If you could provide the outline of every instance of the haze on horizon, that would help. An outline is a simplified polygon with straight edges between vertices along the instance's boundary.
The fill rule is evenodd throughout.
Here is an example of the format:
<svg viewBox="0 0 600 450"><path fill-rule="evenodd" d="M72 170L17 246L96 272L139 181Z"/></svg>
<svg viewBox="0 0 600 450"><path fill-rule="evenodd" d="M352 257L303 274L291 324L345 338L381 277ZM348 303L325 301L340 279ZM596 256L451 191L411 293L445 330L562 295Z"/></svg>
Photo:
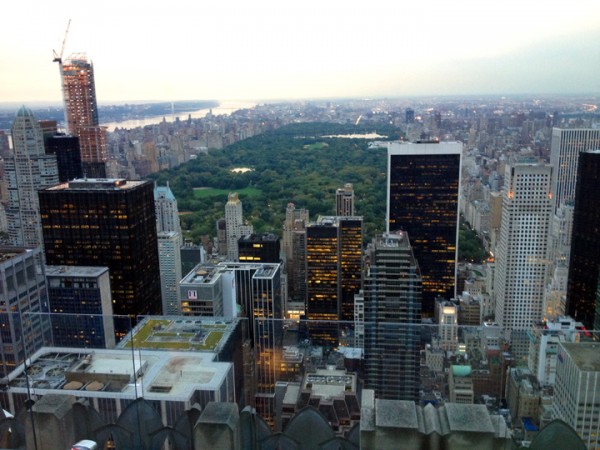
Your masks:
<svg viewBox="0 0 600 450"><path fill-rule="evenodd" d="M98 103L150 100L216 99L257 100L315 98L487 94L600 94L600 2L589 0L556 1L478 0L430 0L415 2L312 0L282 3L274 0L205 2L107 1L101 3L58 0L40 3L9 2L3 6L3 22L0 28L2 70L0 74L0 102L61 102L61 92L58 65L52 62L52 50L60 51L68 19L72 19L63 59L76 52L85 52L94 64Z"/></svg>

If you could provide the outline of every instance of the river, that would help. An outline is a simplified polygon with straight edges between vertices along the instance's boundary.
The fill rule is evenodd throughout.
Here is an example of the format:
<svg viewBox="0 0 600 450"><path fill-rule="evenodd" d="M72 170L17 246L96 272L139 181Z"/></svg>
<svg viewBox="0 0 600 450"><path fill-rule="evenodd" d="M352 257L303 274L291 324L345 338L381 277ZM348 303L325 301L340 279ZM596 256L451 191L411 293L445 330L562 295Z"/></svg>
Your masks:
<svg viewBox="0 0 600 450"><path fill-rule="evenodd" d="M255 102L245 101L237 101L233 100L220 102L218 107L208 108L186 112L178 112L175 116L168 114L157 116L152 116L141 119L128 120L119 122L115 122L101 123L101 126L107 127L111 133L116 127L129 129L161 123L164 117L167 122L173 122L177 117L181 120L186 120L190 114L192 118L204 118L211 110L214 115L230 114L236 110L252 108L257 105Z"/></svg>

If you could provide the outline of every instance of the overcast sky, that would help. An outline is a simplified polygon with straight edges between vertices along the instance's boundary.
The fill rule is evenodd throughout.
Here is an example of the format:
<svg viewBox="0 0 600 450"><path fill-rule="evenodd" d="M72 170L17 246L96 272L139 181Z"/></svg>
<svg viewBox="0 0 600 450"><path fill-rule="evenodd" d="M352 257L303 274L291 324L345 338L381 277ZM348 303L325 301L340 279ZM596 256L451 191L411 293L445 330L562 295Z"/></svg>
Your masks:
<svg viewBox="0 0 600 450"><path fill-rule="evenodd" d="M54 0L30 2L2 2L0 32L0 102L61 101L58 65L52 62L52 50L59 52L68 20L72 20L64 55L84 51L94 63L98 102L109 103L140 100L229 99L267 100L271 99L404 96L409 95L548 93L600 93L600 0L372 0L366 1L342 0L206 0L154 1L113 0L91 1Z"/></svg>

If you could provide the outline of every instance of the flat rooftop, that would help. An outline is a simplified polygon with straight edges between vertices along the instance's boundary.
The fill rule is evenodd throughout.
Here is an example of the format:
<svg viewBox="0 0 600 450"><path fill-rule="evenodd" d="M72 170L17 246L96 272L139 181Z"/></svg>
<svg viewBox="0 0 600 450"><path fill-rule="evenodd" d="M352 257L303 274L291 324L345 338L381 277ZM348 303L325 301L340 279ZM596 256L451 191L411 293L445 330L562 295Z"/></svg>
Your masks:
<svg viewBox="0 0 600 450"><path fill-rule="evenodd" d="M32 394L66 393L77 396L107 398L136 398L142 396L149 400L190 401L196 391L201 390L215 391L219 389L232 369L232 364L224 362L212 362L212 354L150 350L137 351L134 356L130 350L122 349L97 349L93 350L58 347L44 347L36 352L29 361L26 374L24 365L20 365L9 376L9 389L16 393L26 393L28 384Z"/></svg>
<svg viewBox="0 0 600 450"><path fill-rule="evenodd" d="M125 190L134 188L147 183L148 185L149 181L131 181L123 179L101 178L85 178L83 179L77 179L64 183L45 189L45 190L50 191L73 190Z"/></svg>
<svg viewBox="0 0 600 450"><path fill-rule="evenodd" d="M240 319L211 317L154 316L145 318L118 344L118 348L131 349L132 345L136 349L175 350L201 352L209 353L214 356L219 353L238 325Z"/></svg>
<svg viewBox="0 0 600 450"><path fill-rule="evenodd" d="M311 390L313 395L322 397L324 399L329 399L333 397L343 396L348 386L351 392L356 392L356 376L343 370L331 369L317 369L316 372L306 374L303 381L303 389Z"/></svg>
<svg viewBox="0 0 600 450"><path fill-rule="evenodd" d="M107 272L108 272L109 268L100 266L99 267L89 266L45 266L46 276L57 277L67 276L72 277L98 277Z"/></svg>
<svg viewBox="0 0 600 450"><path fill-rule="evenodd" d="M180 283L182 285L201 285L212 284L216 282L224 269L222 267L203 263L198 265L183 278Z"/></svg>
<svg viewBox="0 0 600 450"><path fill-rule="evenodd" d="M570 355L576 366L582 371L591 371L596 372L600 371L600 344L596 343L581 342L579 343L561 343L566 352Z"/></svg>

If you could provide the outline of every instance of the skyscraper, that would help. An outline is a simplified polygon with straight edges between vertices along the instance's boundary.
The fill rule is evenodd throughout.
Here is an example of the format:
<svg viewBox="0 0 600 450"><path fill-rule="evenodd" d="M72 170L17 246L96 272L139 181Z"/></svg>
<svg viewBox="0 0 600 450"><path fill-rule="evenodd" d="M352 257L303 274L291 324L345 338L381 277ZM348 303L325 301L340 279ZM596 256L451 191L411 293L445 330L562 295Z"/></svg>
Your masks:
<svg viewBox="0 0 600 450"><path fill-rule="evenodd" d="M582 151L600 149L600 129L569 129L553 128L552 133L550 162L554 168L555 171L552 184L552 191L554 195L554 208L555 212L562 204L573 204L575 200L575 192L579 155Z"/></svg>
<svg viewBox="0 0 600 450"><path fill-rule="evenodd" d="M419 263L422 279L422 314L429 316L433 315L435 297L440 296L448 299L455 297L456 259L458 230L459 192L461 165L462 142L444 142L406 143L394 142L388 144L388 174L387 231L404 230L410 237L415 257Z"/></svg>
<svg viewBox="0 0 600 450"><path fill-rule="evenodd" d="M154 198L156 214L157 228L157 232L177 232L181 238L181 229L177 201L167 182L167 186L154 186Z"/></svg>
<svg viewBox="0 0 600 450"><path fill-rule="evenodd" d="M51 343L51 328L48 316L48 295L44 273L44 267L40 264L41 258L41 249L27 249L19 247L0 247L0 295L2 300L0 306L0 378L4 377L26 358L42 347Z"/></svg>
<svg viewBox="0 0 600 450"><path fill-rule="evenodd" d="M336 191L336 216L355 216L354 201L354 194L353 185L350 183L346 183L343 188L338 188Z"/></svg>
<svg viewBox="0 0 600 450"><path fill-rule="evenodd" d="M98 111L96 97L93 65L84 54L73 54L62 64L62 81L64 92L64 99L67 122L67 132L80 138L81 157L83 168L84 176L95 178L106 178L107 145L106 138L106 129L99 126Z"/></svg>
<svg viewBox="0 0 600 450"><path fill-rule="evenodd" d="M306 244L305 246L306 226L309 220L309 211L303 208L298 210L293 203L288 203L283 228L281 246L286 259L286 268L288 280L288 300L304 303L306 299L305 258Z"/></svg>
<svg viewBox="0 0 600 450"><path fill-rule="evenodd" d="M177 315L181 314L179 298L179 284L182 278L180 243L180 234L173 231L162 231L157 234L158 242L158 249L160 270L161 286L162 310L164 315Z"/></svg>
<svg viewBox="0 0 600 450"><path fill-rule="evenodd" d="M575 203L573 215L573 233L571 243L571 252L568 276L566 310L568 315L583 323L587 328L600 329L600 306L597 302L596 293L598 289L600 262L600 211L598 207L600 200L600 150L591 150L580 153L579 158Z"/></svg>
<svg viewBox="0 0 600 450"><path fill-rule="evenodd" d="M243 220L243 216L242 203L239 199L237 193L229 193L227 202L225 206L226 233L227 239L227 259L231 261L237 261L239 256L238 247L238 239L245 234L252 234L253 230L252 225L244 225Z"/></svg>
<svg viewBox="0 0 600 450"><path fill-rule="evenodd" d="M314 223L309 224L306 229L306 266L307 292L306 315L309 320L330 322L313 325L311 329L311 338L317 343L337 346L339 338L336 326L333 322L354 320L354 296L361 289L362 265L362 248L363 222L362 217L342 217L322 216Z"/></svg>
<svg viewBox="0 0 600 450"><path fill-rule="evenodd" d="M399 231L377 236L367 250L370 261L365 277L364 286L364 343L365 387L374 389L378 398L405 400L417 400L419 391L421 299L421 279L417 262L414 257L407 234Z"/></svg>
<svg viewBox="0 0 600 450"><path fill-rule="evenodd" d="M56 133L44 137L45 151L47 155L55 155L57 161L59 182L64 182L83 177L80 147L79 140L76 136L70 136L63 134Z"/></svg>
<svg viewBox="0 0 600 450"><path fill-rule="evenodd" d="M139 315L160 314L161 310L160 275L155 213L152 182L144 181L128 181L121 179L80 179L39 191L46 261L51 265L70 265L105 266L109 267L114 314L134 318ZM126 325L115 324L117 334L128 332Z"/></svg>
<svg viewBox="0 0 600 450"><path fill-rule="evenodd" d="M552 166L543 164L516 164L506 166L502 218L499 243L497 247L496 269L494 289L496 300L495 318L499 325L510 331L517 330L524 331L530 329L533 324L542 319L542 311L550 224L552 205L551 194Z"/></svg>
<svg viewBox="0 0 600 450"><path fill-rule="evenodd" d="M46 266L46 275L49 303L51 314L53 346L71 347L113 348L115 344L115 336L109 274L108 267L72 266Z"/></svg>
<svg viewBox="0 0 600 450"><path fill-rule="evenodd" d="M5 172L8 178L8 203L6 211L8 223L10 243L14 245L32 248L41 245L42 241L39 204L37 190L58 184L58 169L55 155L45 155L42 132L30 109L23 106L17 113L12 129L12 135L14 150L13 157L5 161Z"/></svg>

